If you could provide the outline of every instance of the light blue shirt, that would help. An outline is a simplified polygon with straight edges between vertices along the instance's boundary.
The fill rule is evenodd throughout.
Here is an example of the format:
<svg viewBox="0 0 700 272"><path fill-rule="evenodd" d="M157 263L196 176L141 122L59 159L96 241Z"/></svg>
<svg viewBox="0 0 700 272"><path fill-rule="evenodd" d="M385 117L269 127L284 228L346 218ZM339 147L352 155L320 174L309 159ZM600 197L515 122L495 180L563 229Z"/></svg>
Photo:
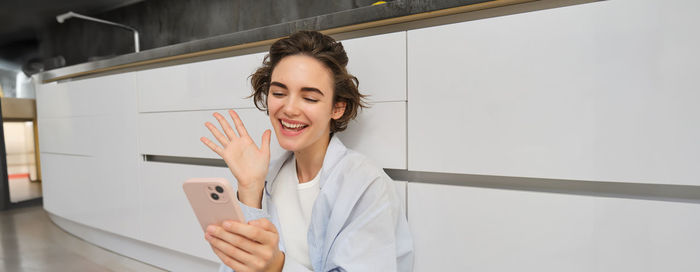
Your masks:
<svg viewBox="0 0 700 272"><path fill-rule="evenodd" d="M393 182L381 169L370 164L366 157L345 147L339 139L333 136L328 147L320 174L320 184L321 190L314 204L308 234L309 255L314 271L413 271L413 245L404 209ZM263 218L267 218L280 230L277 212L270 198L270 188L285 160L293 154L288 152L278 159L271 161L262 200L262 209L253 208L240 203L247 221ZM306 267L290 258L285 258L283 271L309 271ZM233 271L228 267L222 264L219 271ZM283 240L280 236L280 249L284 251Z"/></svg>

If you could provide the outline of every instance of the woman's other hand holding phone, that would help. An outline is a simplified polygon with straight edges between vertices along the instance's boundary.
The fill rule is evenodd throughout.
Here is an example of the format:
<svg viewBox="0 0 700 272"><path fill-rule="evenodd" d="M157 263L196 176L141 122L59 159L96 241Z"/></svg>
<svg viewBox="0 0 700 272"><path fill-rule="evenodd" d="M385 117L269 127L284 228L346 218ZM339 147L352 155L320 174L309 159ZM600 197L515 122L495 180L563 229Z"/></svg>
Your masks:
<svg viewBox="0 0 700 272"><path fill-rule="evenodd" d="M211 225L207 227L205 237L210 244L215 253L222 261L226 265L236 271L281 271L284 264L285 254L278 249L279 235L276 228L269 220L263 218L245 223L234 221L225 221L220 225Z"/></svg>
<svg viewBox="0 0 700 272"><path fill-rule="evenodd" d="M238 135L233 129L223 115L214 112L214 115L225 133L221 133L216 126L209 122L204 124L221 145L221 147L205 137L199 138L203 143L213 151L222 157L238 182L238 196L239 200L250 207L261 208L262 193L269 165L270 157L270 143L271 131L267 130L263 133L261 146L259 148L249 135L238 115L235 111L229 110Z"/></svg>

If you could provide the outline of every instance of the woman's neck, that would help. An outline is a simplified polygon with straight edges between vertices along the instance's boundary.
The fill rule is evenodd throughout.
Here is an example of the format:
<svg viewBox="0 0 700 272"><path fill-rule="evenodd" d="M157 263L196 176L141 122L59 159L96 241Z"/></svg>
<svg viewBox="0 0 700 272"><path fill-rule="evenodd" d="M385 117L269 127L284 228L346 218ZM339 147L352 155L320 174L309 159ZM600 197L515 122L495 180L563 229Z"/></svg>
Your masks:
<svg viewBox="0 0 700 272"><path fill-rule="evenodd" d="M299 183L304 183L312 180L319 172L322 167L326 152L330 139L330 135L326 133L326 136L321 138L317 142L303 150L294 152L296 163L296 171Z"/></svg>

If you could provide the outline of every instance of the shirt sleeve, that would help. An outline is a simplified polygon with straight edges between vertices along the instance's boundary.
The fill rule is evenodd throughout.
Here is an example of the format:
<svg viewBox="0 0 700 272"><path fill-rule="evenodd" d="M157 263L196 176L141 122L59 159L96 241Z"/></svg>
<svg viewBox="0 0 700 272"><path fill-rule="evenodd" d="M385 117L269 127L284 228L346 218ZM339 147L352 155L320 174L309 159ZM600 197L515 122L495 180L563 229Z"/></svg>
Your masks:
<svg viewBox="0 0 700 272"><path fill-rule="evenodd" d="M261 209L251 207L245 204L240 201L238 201L242 211L246 220L246 222L259 219L262 218L266 218L270 221L270 216L268 212L266 212L264 205L265 201L263 201L263 208Z"/></svg>

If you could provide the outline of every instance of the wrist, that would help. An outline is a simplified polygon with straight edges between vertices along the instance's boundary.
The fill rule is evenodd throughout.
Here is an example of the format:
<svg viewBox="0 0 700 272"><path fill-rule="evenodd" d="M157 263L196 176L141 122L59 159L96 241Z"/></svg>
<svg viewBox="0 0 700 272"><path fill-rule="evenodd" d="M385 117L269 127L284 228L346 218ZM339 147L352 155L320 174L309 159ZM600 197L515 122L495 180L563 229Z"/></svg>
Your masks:
<svg viewBox="0 0 700 272"><path fill-rule="evenodd" d="M247 206L259 209L263 206L261 204L262 200L262 189L258 190L243 189L239 189L237 193L238 200Z"/></svg>
<svg viewBox="0 0 700 272"><path fill-rule="evenodd" d="M284 252L278 250L276 254L276 256L273 260L273 262L270 266L268 270L269 271L273 271L277 272L278 271L282 271L284 266L285 255Z"/></svg>

